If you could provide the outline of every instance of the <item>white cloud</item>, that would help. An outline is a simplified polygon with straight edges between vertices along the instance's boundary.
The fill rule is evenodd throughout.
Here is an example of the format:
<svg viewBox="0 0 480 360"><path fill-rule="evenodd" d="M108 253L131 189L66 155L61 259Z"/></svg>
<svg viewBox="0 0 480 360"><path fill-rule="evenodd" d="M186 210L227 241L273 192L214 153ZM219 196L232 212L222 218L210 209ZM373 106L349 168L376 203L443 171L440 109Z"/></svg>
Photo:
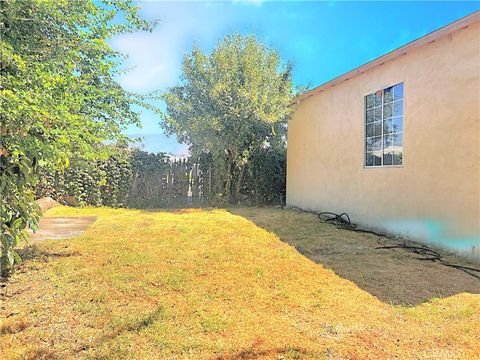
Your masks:
<svg viewBox="0 0 480 360"><path fill-rule="evenodd" d="M158 88L172 85L178 77L179 73L178 64L181 60L181 53L170 44L166 40L161 34L146 34L137 33L120 36L112 40L112 47L121 52L128 55L127 66L133 66L132 70L120 76L119 81L122 86L131 91L149 91Z"/></svg>
<svg viewBox="0 0 480 360"><path fill-rule="evenodd" d="M204 3L146 3L142 3L142 13L148 19L159 18L160 23L153 33L138 33L126 34L113 38L110 43L114 49L128 55L127 66L133 67L133 70L121 75L118 82L128 90L142 92L166 88L174 85L178 80L181 73L181 64L183 55L190 50L194 42L203 45L213 43L220 37L223 28L228 22L227 17L218 16L218 7L225 4L217 3L208 5Z"/></svg>

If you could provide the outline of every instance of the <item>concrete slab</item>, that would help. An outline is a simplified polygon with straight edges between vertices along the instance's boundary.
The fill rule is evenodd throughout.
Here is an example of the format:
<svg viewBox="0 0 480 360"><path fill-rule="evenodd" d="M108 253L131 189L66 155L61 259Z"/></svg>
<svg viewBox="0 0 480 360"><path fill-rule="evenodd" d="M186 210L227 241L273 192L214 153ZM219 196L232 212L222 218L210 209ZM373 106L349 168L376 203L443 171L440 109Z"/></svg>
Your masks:
<svg viewBox="0 0 480 360"><path fill-rule="evenodd" d="M40 220L39 229L35 234L32 230L28 230L31 240L64 239L69 239L80 235L98 218L94 216L89 216L87 217L45 217Z"/></svg>

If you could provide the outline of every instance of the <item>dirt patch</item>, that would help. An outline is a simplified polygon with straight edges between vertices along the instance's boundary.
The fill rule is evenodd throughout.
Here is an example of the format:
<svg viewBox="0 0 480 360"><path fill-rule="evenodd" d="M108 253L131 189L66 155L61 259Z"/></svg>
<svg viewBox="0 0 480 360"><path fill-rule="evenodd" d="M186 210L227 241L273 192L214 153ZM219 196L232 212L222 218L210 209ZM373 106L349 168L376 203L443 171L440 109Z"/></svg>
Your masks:
<svg viewBox="0 0 480 360"><path fill-rule="evenodd" d="M376 249L383 245L395 245L395 241L387 238L340 229L331 224L321 223L314 214L292 210L284 210L268 208L230 209L231 213L245 217L264 229L274 233L283 241L293 246L306 257L334 271L342 277L350 280L360 287L386 303L414 305L436 298L446 297L464 292L480 294L480 280L454 268L447 267L437 262L419 260L418 255L410 253L402 249ZM443 258L447 263L480 268L478 263L445 251L439 250Z"/></svg>
<svg viewBox="0 0 480 360"><path fill-rule="evenodd" d="M95 216L88 216L86 217L45 217L40 220L39 229L35 234L33 231L29 230L31 240L64 239L69 239L80 235L98 218Z"/></svg>

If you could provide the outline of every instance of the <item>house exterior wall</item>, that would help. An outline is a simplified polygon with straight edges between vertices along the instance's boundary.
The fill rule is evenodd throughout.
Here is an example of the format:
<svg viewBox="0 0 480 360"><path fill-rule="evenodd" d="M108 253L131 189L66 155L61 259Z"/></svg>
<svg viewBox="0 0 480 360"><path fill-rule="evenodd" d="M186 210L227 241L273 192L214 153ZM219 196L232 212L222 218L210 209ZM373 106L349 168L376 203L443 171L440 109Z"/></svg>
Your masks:
<svg viewBox="0 0 480 360"><path fill-rule="evenodd" d="M347 212L355 223L383 228L422 240L435 241L450 247L471 247L480 243L480 29L478 21L467 28L457 31L418 48L303 100L297 104L288 126L287 204L308 210L320 211ZM364 117L364 96L400 82L404 82L403 165L398 167L365 168L365 160Z"/></svg>

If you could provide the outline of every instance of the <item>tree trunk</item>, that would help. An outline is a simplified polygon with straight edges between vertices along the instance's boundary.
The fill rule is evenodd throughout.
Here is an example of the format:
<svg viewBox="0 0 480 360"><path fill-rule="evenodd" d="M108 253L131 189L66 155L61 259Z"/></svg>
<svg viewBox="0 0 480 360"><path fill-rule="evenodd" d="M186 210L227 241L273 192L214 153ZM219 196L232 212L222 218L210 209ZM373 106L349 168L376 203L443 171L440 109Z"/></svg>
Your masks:
<svg viewBox="0 0 480 360"><path fill-rule="evenodd" d="M233 161L233 157L231 152L229 149L228 153L227 172L226 186L225 187L227 204L231 202L232 194L232 175Z"/></svg>
<svg viewBox="0 0 480 360"><path fill-rule="evenodd" d="M209 167L208 174L209 178L208 187L208 199L210 203L212 196L212 166L210 162Z"/></svg>
<svg viewBox="0 0 480 360"><path fill-rule="evenodd" d="M235 191L235 200L238 201L239 201L241 189L242 187L244 174L246 166L246 164L242 164L239 168L239 174L237 180Z"/></svg>

